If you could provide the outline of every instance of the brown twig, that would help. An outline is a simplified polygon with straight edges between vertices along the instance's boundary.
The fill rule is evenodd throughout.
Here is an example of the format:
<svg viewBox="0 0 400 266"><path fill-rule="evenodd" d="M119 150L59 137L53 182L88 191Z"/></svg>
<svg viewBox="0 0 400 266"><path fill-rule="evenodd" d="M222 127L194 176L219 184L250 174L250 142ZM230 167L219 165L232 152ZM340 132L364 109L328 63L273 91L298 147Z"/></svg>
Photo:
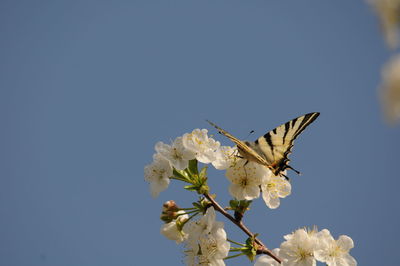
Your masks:
<svg viewBox="0 0 400 266"><path fill-rule="evenodd" d="M215 209L227 218L236 225L244 232L250 237L254 238L254 240L261 247L258 247L257 252L261 254L267 254L279 263L281 263L282 260L278 257L261 242L262 241L257 238L253 236L255 235L244 225L242 221L237 221L235 218L225 211L225 209L218 204L207 192L203 195L211 202Z"/></svg>

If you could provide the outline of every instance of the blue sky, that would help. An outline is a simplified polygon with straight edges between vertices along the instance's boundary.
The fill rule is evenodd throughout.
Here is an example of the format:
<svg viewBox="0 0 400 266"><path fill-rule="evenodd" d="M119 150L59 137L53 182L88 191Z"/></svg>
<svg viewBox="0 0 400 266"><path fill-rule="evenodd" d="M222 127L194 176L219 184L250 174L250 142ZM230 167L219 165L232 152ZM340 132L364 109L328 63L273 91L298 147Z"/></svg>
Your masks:
<svg viewBox="0 0 400 266"><path fill-rule="evenodd" d="M161 236L159 218L162 202L173 199L186 208L197 196L182 189L182 184L175 182L156 199L152 199L143 177L143 167L151 162L157 140L167 142L195 128L206 128L216 133L204 120L208 118L240 138L245 138L251 129L256 137L301 114L317 111L322 114L298 139L291 158L293 166L304 173L299 177L292 174L292 195L283 200L277 210L269 210L260 199L255 202L245 222L271 248L278 247L285 235L300 227L317 225L320 229L328 228L335 237L346 233L356 242L352 254L361 265L396 265L400 217L398 190L400 181L397 169L400 127L389 127L383 121L378 95L381 67L391 56L380 34L377 17L363 1L274 1L270 0L238 1L178 1L0 1L0 119L1 123L0 206L0 265L14 266L37 265L65 266L74 265L180 265L183 259L182 248ZM221 171L209 170L211 188L223 205L228 201L228 182ZM225 228L231 238L243 242L246 236L226 222ZM243 258L227 261L227 265L252 265ZM217 134L217 139L227 146L231 142Z"/></svg>

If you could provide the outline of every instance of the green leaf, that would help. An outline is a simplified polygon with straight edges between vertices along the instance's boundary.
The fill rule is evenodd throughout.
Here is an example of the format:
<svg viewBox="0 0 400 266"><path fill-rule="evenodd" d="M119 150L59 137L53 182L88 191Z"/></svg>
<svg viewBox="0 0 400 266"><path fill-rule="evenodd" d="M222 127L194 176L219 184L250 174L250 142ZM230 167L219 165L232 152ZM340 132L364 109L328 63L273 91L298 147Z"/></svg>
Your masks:
<svg viewBox="0 0 400 266"><path fill-rule="evenodd" d="M252 202L252 200L241 200L240 203L241 207L245 210L247 210L251 204Z"/></svg>
<svg viewBox="0 0 400 266"><path fill-rule="evenodd" d="M234 210L236 210L239 204L239 201L235 200L230 200L229 203L230 207Z"/></svg>
<svg viewBox="0 0 400 266"><path fill-rule="evenodd" d="M191 191L197 191L198 189L199 188L195 185L188 185L183 187L186 188L184 189Z"/></svg>
<svg viewBox="0 0 400 266"><path fill-rule="evenodd" d="M192 204L195 208L200 209L202 208L202 205L201 204L197 202L193 202Z"/></svg>
<svg viewBox="0 0 400 266"><path fill-rule="evenodd" d="M173 175L178 178L181 179L189 181L190 179L190 177L186 171L182 170L178 170L174 168L173 169Z"/></svg>
<svg viewBox="0 0 400 266"><path fill-rule="evenodd" d="M189 173L193 176L199 175L198 174L198 161L195 159L191 160L189 160L189 165L187 169Z"/></svg>
<svg viewBox="0 0 400 266"><path fill-rule="evenodd" d="M199 176L201 179L207 179L207 175L208 165L205 165L201 170Z"/></svg>

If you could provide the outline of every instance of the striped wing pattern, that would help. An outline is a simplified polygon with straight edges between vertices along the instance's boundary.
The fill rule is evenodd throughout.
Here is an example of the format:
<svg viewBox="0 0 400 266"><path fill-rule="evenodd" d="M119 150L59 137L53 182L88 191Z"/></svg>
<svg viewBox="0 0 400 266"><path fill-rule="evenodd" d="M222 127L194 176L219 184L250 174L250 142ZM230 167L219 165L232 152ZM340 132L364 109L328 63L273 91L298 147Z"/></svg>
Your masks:
<svg viewBox="0 0 400 266"><path fill-rule="evenodd" d="M319 112L312 112L296 118L286 123L281 125L257 139L256 141L250 144L253 150L254 150L264 158L273 169L274 174L276 175L283 171L287 168L292 168L288 165L289 161L288 156L291 152L293 146L293 142L301 132L319 116Z"/></svg>
<svg viewBox="0 0 400 266"><path fill-rule="evenodd" d="M230 139L230 140L236 144L239 152L242 157L250 161L252 161L268 167L270 167L268 162L258 153L251 147L249 142L244 142L240 140L210 121L207 120L208 124L209 123L219 131L219 133L224 135Z"/></svg>
<svg viewBox="0 0 400 266"><path fill-rule="evenodd" d="M260 137L254 142L245 142L238 139L226 131L222 129L215 124L207 120L212 126L216 128L219 132L227 137L236 144L240 155L249 161L252 161L265 166L271 169L275 175L278 175L287 168L293 169L288 165L289 161L288 156L291 152L294 141L301 132L319 116L319 112L312 112L296 118L281 125L271 131Z"/></svg>

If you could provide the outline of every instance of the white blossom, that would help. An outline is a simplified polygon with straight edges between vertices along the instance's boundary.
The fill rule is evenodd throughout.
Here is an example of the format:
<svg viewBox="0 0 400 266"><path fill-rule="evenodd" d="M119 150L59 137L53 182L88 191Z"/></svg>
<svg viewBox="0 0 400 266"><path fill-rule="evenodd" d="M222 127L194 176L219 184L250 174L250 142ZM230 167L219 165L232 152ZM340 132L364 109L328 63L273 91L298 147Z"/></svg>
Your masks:
<svg viewBox="0 0 400 266"><path fill-rule="evenodd" d="M162 225L160 232L166 237L171 240L174 240L178 244L182 242L187 238L187 234L184 233L182 229L182 224L188 220L189 216L183 211L179 211L177 212L178 218L168 223Z"/></svg>
<svg viewBox="0 0 400 266"><path fill-rule="evenodd" d="M236 155L238 152L236 147L225 146L221 146L216 152L216 158L212 163L212 164L216 169L220 170L224 170L233 165L238 158Z"/></svg>
<svg viewBox="0 0 400 266"><path fill-rule="evenodd" d="M276 260L271 257L267 255L263 255L258 257L254 265L255 266L278 266L285 265L285 261L282 261L282 264L279 264ZM275 254L278 254L279 252L279 248L276 248L271 251Z"/></svg>
<svg viewBox="0 0 400 266"><path fill-rule="evenodd" d="M316 261L314 257L314 251L317 245L316 230L308 231L304 229L298 229L293 233L289 235L284 236L285 240L280 246L279 256L287 261L283 264L286 266L316 266Z"/></svg>
<svg viewBox="0 0 400 266"><path fill-rule="evenodd" d="M284 236L285 240L280 246L279 255L283 260L282 266L316 266L316 260L323 262L330 266L356 266L357 262L353 257L349 255L349 250L354 247L353 240L349 237L344 235L340 236L338 240L335 240L327 229L321 230L319 233L315 227L313 230L299 229L291 234ZM270 264L260 264L257 266L268 265Z"/></svg>
<svg viewBox="0 0 400 266"><path fill-rule="evenodd" d="M150 189L152 197L157 197L161 191L166 190L170 182L170 178L172 174L172 168L169 161L159 154L153 154L153 162L149 165L145 166L144 171L145 180L150 183Z"/></svg>
<svg viewBox="0 0 400 266"><path fill-rule="evenodd" d="M194 129L191 133L187 133L183 135L183 144L185 148L195 153L195 157L199 162L207 164L210 163L216 159L216 150L220 147L220 143L207 135L208 131L207 129Z"/></svg>
<svg viewBox="0 0 400 266"><path fill-rule="evenodd" d="M260 193L260 189L259 187L262 183L262 181L268 173L269 170L265 167L256 163L252 162L243 159L239 159L227 169L226 174L227 179L231 182L229 189L230 194L238 200L251 200L259 197Z"/></svg>
<svg viewBox="0 0 400 266"><path fill-rule="evenodd" d="M220 226L224 227L222 222L216 222L215 217L216 219L216 214L214 209L215 208L211 207L207 209L206 214L201 217L201 219L187 223L184 228L185 234L186 232L189 236L188 241L190 245L196 245L193 243L196 243L201 234L205 234L210 233L214 226Z"/></svg>
<svg viewBox="0 0 400 266"><path fill-rule="evenodd" d="M186 261L188 265L205 265L220 266L225 265L223 259L229 254L230 244L227 240L225 231L223 228L223 223L215 221L215 211L213 207L209 207L204 215L200 220L192 222L183 228L188 235L187 243L189 248L186 252L187 257Z"/></svg>
<svg viewBox="0 0 400 266"><path fill-rule="evenodd" d="M318 247L314 253L315 258L320 261L325 263L330 266L356 266L357 264L356 260L348 253L354 246L353 240L349 237L345 235L341 235L338 240L335 240L326 228L317 234L318 242Z"/></svg>
<svg viewBox="0 0 400 266"><path fill-rule="evenodd" d="M291 185L287 179L283 176L276 176L268 169L268 173L264 179L261 186L262 194L263 199L268 207L272 209L279 207L280 203L280 198L284 198L289 195L290 195L291 191Z"/></svg>
<svg viewBox="0 0 400 266"><path fill-rule="evenodd" d="M387 118L390 123L393 123L400 120L400 55L397 55L390 60L385 66L382 72L382 78L383 80L380 88L381 98L383 105L384 110Z"/></svg>
<svg viewBox="0 0 400 266"><path fill-rule="evenodd" d="M197 253L197 254L192 250L187 250L185 251L186 257L186 265L193 266L225 266L225 264L223 260L221 259L211 259L206 256L202 254Z"/></svg>
<svg viewBox="0 0 400 266"><path fill-rule="evenodd" d="M171 146L162 142L158 142L155 146L156 151L167 159L175 169L179 170L183 170L188 167L188 161L195 158L195 154L193 151L189 150L184 147L182 137L177 137Z"/></svg>

